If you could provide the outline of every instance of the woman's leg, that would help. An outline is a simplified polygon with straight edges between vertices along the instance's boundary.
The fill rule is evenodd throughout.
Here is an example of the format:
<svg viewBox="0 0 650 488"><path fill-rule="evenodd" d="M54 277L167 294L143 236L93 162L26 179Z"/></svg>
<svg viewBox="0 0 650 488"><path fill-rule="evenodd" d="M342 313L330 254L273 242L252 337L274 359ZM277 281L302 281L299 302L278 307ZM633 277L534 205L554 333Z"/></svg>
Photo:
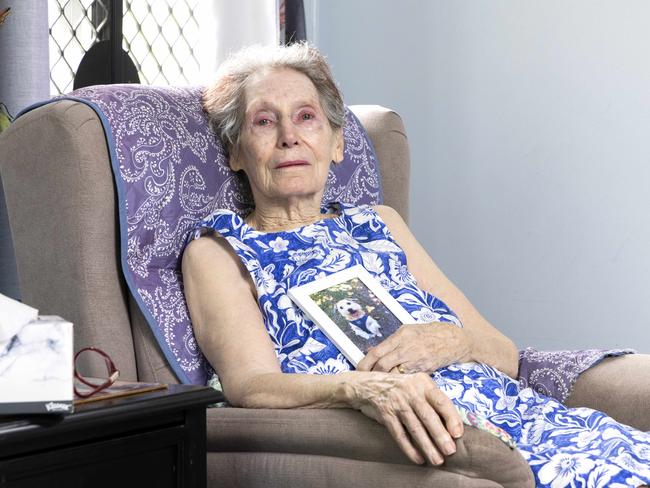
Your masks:
<svg viewBox="0 0 650 488"><path fill-rule="evenodd" d="M629 425L643 431L650 431L650 355L644 354L632 354L623 356L606 358L601 362L580 375L571 394L565 403L571 407L587 407L604 412L621 423Z"/></svg>

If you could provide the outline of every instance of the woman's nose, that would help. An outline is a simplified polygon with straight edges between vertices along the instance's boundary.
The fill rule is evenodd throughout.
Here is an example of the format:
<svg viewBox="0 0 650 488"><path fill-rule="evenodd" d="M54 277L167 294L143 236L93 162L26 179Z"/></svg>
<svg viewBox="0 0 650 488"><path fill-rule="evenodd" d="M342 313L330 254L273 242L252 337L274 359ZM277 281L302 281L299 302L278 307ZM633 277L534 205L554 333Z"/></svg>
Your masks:
<svg viewBox="0 0 650 488"><path fill-rule="evenodd" d="M295 127L292 121L284 119L279 125L278 146L282 148L286 148L294 146L298 144L298 138L296 132Z"/></svg>

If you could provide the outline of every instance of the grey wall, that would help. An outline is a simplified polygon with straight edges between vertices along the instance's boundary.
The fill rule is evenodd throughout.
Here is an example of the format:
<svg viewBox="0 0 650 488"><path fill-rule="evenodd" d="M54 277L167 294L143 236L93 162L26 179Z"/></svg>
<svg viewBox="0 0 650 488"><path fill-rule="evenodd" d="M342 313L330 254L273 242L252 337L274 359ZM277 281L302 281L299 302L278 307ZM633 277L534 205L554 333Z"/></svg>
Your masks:
<svg viewBox="0 0 650 488"><path fill-rule="evenodd" d="M627 346L650 353L650 27L650 3L642 0L595 1L591 0L494 0L486 3L466 0L430 1L412 0L307 0L310 37L328 56L349 104L377 103L397 109L403 116L412 145L411 228L437 263L489 320L522 347L528 345L546 349Z"/></svg>
<svg viewBox="0 0 650 488"><path fill-rule="evenodd" d="M13 116L27 106L49 97L48 22L47 14L48 8L46 0L15 1L0 0L0 11L11 6L11 11L4 24L0 28L0 101L6 105ZM3 188L0 180L0 293L16 299L20 297L12 244L5 205ZM0 157L15 157L15 155L0 155Z"/></svg>

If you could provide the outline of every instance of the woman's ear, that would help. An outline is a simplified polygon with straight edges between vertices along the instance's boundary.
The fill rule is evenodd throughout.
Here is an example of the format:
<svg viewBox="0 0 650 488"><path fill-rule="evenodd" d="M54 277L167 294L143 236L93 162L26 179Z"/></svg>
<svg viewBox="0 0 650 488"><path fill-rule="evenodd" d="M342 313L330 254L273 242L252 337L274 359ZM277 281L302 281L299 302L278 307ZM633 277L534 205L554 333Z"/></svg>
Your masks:
<svg viewBox="0 0 650 488"><path fill-rule="evenodd" d="M238 151L236 147L232 147L229 153L229 166L231 170L235 172L240 171L242 167L240 159L240 151Z"/></svg>
<svg viewBox="0 0 650 488"><path fill-rule="evenodd" d="M344 157L344 141L343 130L344 129L340 128L335 131L334 137L335 137L333 153L332 158L333 163L339 163L343 161Z"/></svg>

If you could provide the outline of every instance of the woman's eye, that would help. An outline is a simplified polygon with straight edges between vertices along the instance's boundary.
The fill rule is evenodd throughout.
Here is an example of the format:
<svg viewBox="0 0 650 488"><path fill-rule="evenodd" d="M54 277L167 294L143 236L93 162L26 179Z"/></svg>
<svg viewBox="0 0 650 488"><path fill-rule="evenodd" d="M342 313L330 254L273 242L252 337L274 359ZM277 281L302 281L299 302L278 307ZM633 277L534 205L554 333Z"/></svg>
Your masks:
<svg viewBox="0 0 650 488"><path fill-rule="evenodd" d="M300 120L310 120L314 119L314 115L310 113L303 113L300 118L302 119Z"/></svg>
<svg viewBox="0 0 650 488"><path fill-rule="evenodd" d="M256 125L261 126L267 126L271 124L271 120L267 118L261 118L256 121Z"/></svg>

